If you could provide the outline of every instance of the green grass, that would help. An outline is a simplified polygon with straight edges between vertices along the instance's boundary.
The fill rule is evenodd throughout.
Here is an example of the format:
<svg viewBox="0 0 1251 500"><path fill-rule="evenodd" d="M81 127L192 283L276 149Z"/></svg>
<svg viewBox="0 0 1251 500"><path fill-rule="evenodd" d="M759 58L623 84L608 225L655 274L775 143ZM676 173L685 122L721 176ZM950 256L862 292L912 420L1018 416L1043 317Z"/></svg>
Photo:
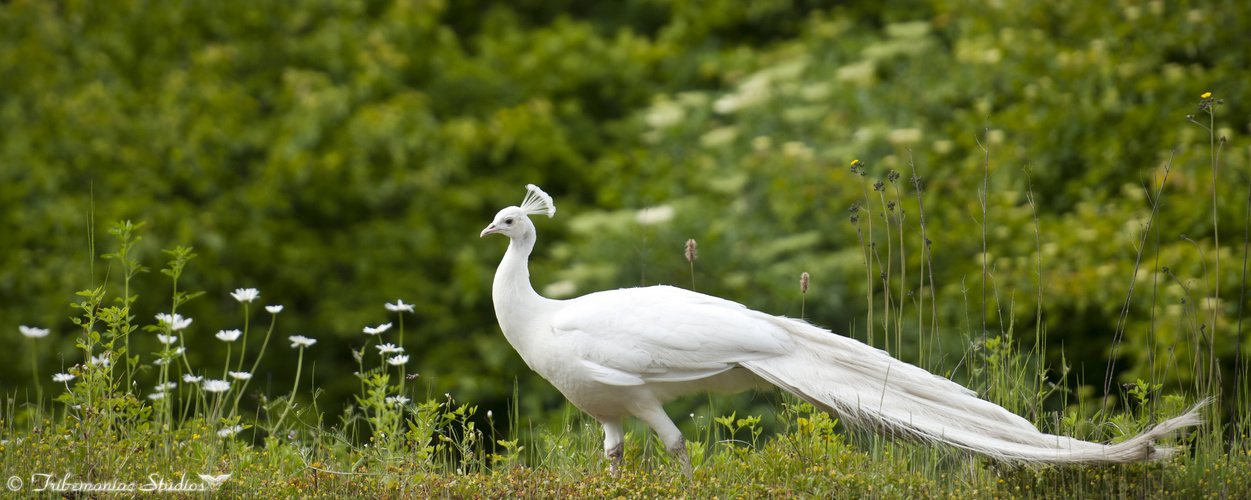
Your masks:
<svg viewBox="0 0 1251 500"><path fill-rule="evenodd" d="M465 450L480 455L470 456L457 450L456 436L475 432L464 424L437 430L440 437L428 442L423 456L415 445L397 457L341 442L335 435L292 440L271 437L255 444L219 437L202 421L188 421L168 435L173 450L164 452L158 439L132 440L116 435L96 435L94 443L86 440L99 420L84 422L50 416L37 424L38 432L18 432L11 417L20 412L10 404L4 424L6 442L0 448L5 474L26 479L26 493L36 496L29 479L39 474L67 475L74 482L152 484L152 476L177 484L188 473L187 484L203 484L195 474L234 474L212 494L215 498L290 497L319 498L533 497L552 498L735 498L740 497L1007 498L1245 498L1251 479L1251 458L1244 447L1227 454L1208 432L1180 442L1190 448L1169 461L1124 466L1031 468L996 464L941 448L889 442L861 434L846 434L830 417L788 402L778 418L785 430L767 439L752 439L748 421L730 442L726 425L709 425L689 444L696 467L694 477L686 479L641 432L632 433L622 475L610 476L599 448L598 429L587 419L570 412L559 430L542 432L533 443L534 449L509 454L505 447L487 447L470 442Z"/></svg>

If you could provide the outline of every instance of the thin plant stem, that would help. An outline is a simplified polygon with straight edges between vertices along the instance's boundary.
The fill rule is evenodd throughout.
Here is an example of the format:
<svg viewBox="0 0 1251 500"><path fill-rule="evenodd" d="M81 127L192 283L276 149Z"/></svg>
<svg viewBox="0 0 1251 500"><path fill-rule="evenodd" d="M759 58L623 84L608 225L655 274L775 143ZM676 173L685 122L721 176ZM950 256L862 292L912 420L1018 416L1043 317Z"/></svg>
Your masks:
<svg viewBox="0 0 1251 500"><path fill-rule="evenodd" d="M1221 275L1219 235L1219 214L1217 205L1219 188L1218 179L1218 161L1220 149L1216 144L1214 122L1215 110L1210 104L1207 111L1209 115L1209 137L1210 145L1209 149L1211 165L1212 183L1213 231L1215 254L1215 274L1217 281L1212 301L1208 302L1210 321L1213 340L1216 336L1218 316L1216 304L1218 304L1220 291L1219 280Z"/></svg>
<svg viewBox="0 0 1251 500"><path fill-rule="evenodd" d="M232 348L233 342L227 342L228 349L227 354L224 365L222 379L225 380L229 380L229 368Z"/></svg>
<svg viewBox="0 0 1251 500"><path fill-rule="evenodd" d="M1113 371L1128 318L1130 306L1146 240L1158 212L1162 193L1170 172L1175 151L1170 151L1170 157L1165 166L1164 173L1154 197L1148 197L1151 201L1151 212L1146 223L1146 227L1139 245L1131 278L1126 298L1122 306L1112 341L1112 347L1109 354L1103 389L1103 408L1107 408L1108 400L1110 396ZM1103 412L1104 421L1107 417L1107 412Z"/></svg>
<svg viewBox="0 0 1251 500"><path fill-rule="evenodd" d="M931 241L928 237L925 221L923 200L924 186L922 179L917 172L911 150L909 149L909 164L912 170L912 176L910 180L914 188L918 206L919 225L921 230L922 265L921 278L919 286L920 304L918 308L918 339L919 345L922 339L924 324L922 317L924 307L924 296L925 282L928 270L929 288L933 294L934 286ZM928 346L924 349L919 348L923 368L924 354L932 350L934 340L937 336L937 321L936 296L931 301L931 326ZM939 359L942 359L942 345L939 341Z"/></svg>
<svg viewBox="0 0 1251 500"><path fill-rule="evenodd" d="M277 314L271 314L271 323L264 338L260 351L257 356L251 369L248 373L254 377L257 368L263 356L276 322L276 318ZM231 417L233 418L237 413L238 406L241 398L252 377L243 380L240 388L236 395L232 408Z"/></svg>
<svg viewBox="0 0 1251 500"><path fill-rule="evenodd" d="M403 350L404 329L403 320L403 312L398 312L399 344L401 351ZM400 364L399 369L400 373L399 382L399 390L398 394L403 395L404 391L406 378L405 377L405 364Z"/></svg>
<svg viewBox="0 0 1251 500"><path fill-rule="evenodd" d="M864 210L868 215L867 245L865 237L861 232L859 224L857 222L857 234L860 239L866 268L866 287L867 319L866 324L868 345L872 346L874 339L873 301L872 297L873 293L872 262L870 256L875 245L873 239L872 214L867 205L869 198L865 179L867 166L857 160L853 162L853 166L858 166L863 196L865 202L864 206L857 205L858 209ZM854 168L853 173L858 172Z"/></svg>
<svg viewBox="0 0 1251 500"><path fill-rule="evenodd" d="M904 313L903 303L905 295L907 263L906 258L906 249L904 233L904 223L906 218L897 181L900 176L898 172L892 170L887 177L895 192L896 216L896 225L899 235L899 257L901 277L899 287L899 296L900 305L897 309L896 318L896 342L899 347L902 342L903 319ZM918 342L918 351L920 346Z"/></svg>
<svg viewBox="0 0 1251 500"><path fill-rule="evenodd" d="M38 374L38 369L37 365L38 361L37 344L34 338L28 336L28 342L30 346L29 350L31 363L32 375L32 379L36 385L36 405L42 405L42 384Z"/></svg>
<svg viewBox="0 0 1251 500"><path fill-rule="evenodd" d="M987 279L988 256L987 245L987 215L989 168L989 127L987 118L987 123L984 128L986 144L978 143L985 153L982 188L979 199L982 210L982 217L980 226L982 246L982 276L981 289L982 293L981 316L982 321L981 342L985 347L987 334L986 313L987 291L986 283Z"/></svg>
<svg viewBox="0 0 1251 500"><path fill-rule="evenodd" d="M245 321L242 338L240 339L241 351L235 371L241 371L244 360L246 356L247 339L249 330L250 311L249 302L244 302L244 321Z"/></svg>
<svg viewBox="0 0 1251 500"><path fill-rule="evenodd" d="M303 356L305 348L302 344L299 348L297 363L297 370L293 387L283 411L274 427L277 428L281 425L290 409L294 403L294 399L299 387Z"/></svg>

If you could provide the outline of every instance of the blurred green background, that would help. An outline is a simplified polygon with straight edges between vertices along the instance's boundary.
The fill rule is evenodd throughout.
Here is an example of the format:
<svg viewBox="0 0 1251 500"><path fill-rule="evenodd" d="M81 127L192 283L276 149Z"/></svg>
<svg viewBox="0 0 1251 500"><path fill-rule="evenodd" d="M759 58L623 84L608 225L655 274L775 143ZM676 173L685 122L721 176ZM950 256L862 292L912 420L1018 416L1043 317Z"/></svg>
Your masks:
<svg viewBox="0 0 1251 500"><path fill-rule="evenodd" d="M530 266L535 288L561 297L642 284L693 286L683 247L688 237L699 241L694 287L769 313L800 316L799 274L812 273L802 313L816 324L865 340L867 270L849 207L862 202L860 226L885 247L884 201L900 201L908 274L900 292L898 226L893 226L892 293L905 307L904 332L917 331L917 298L937 299L937 324L946 353L926 365L941 374L953 369L985 319L992 336L1012 328L1028 347L1036 328L1041 263L1042 316L1052 365L1063 347L1075 384L1101 386L1123 302L1135 283L1115 370L1117 383L1155 375L1182 388L1191 378L1185 350L1214 348L1229 380L1237 347L1248 185L1251 5L1242 1L931 1L877 2L800 0L454 1L14 1L0 4L0 345L14 362L0 365L0 388L24 401L30 384L27 356L36 356L45 376L82 361L68 305L76 291L105 284L118 297L121 274L115 262L96 258L117 248L106 230L116 221L145 222L135 256L154 271L135 278L137 323L148 324L171 303L163 249L186 244L197 252L179 288L207 293L178 310L195 321L185 333L192 367L216 368L226 348L212 334L242 325L242 308L228 293L238 287L257 287L263 304L285 304L255 388L283 394L295 369L284 337L299 334L321 341L307 352L325 411L338 412L359 389L350 348L364 344L362 328L398 319L382 305L400 298L417 306L404 321L410 368L430 390L501 412L518 386L522 414L539 415L559 409L563 398L525 366L498 331L490 301L491 278L507 242L477 235L498 209L521 202L526 182L538 184L555 198L558 215L536 221L540 240ZM1218 100L1215 137L1226 136L1214 184L1207 130L1185 120L1209 90ZM913 161L924 186L925 231L931 242L934 288L920 287L921 211L911 182ZM1137 250L1151 209L1143 188L1155 189L1172 150L1172 167L1135 281ZM993 280L983 288L981 189L988 157L986 241ZM1202 346L1189 340L1211 305L1221 317ZM18 324L52 328L31 353ZM132 343L148 365L157 340L141 330ZM891 350L908 361L918 358L915 333ZM893 170L903 175L880 196L870 186ZM882 284L873 269L879 347ZM869 165L864 179L847 168L853 158ZM268 323L267 315L253 306L253 325ZM149 372L137 390L147 393L154 380Z"/></svg>

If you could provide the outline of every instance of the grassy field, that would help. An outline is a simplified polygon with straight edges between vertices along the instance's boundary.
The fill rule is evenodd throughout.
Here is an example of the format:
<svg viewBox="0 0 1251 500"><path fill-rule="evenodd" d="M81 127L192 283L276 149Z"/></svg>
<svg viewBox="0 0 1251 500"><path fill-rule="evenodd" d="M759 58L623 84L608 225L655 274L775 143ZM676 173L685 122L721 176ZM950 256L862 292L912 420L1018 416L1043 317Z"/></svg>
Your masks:
<svg viewBox="0 0 1251 500"><path fill-rule="evenodd" d="M1047 325L1027 325L1036 341L1026 347L1014 327L979 335L963 332L964 351L957 368L939 366L928 348L910 362L965 379L986 398L1023 415L1044 431L1099 441L1122 440L1209 397L1204 426L1164 444L1182 449L1167 461L1120 466L1029 467L991 462L943 447L892 441L840 425L837 419L783 394L763 394L775 403L769 413L746 416L741 408L718 406L681 418L695 471L685 478L647 429L634 422L628 435L623 473L609 475L597 423L569 407L558 422L534 424L526 415L486 415L415 378L403 346L403 319L411 304L385 304L392 321L364 328L364 341L351 347L359 370L354 374L324 374L303 363L305 350L329 347L310 338L282 333L282 305L262 303L259 290L239 289L230 294L244 306L239 330L218 331L226 356L213 366L192 366L181 339L194 320L180 316L178 307L202 294L179 289L178 279L196 255L188 248L170 249L164 273L172 285L168 311L151 320L133 317L130 279L145 269L129 254L143 227L126 222L111 227L108 254L116 283L82 291L74 308L81 362L56 373L28 358L14 355L12 363L29 363L33 383L5 395L0 424L0 462L8 492L17 497L122 498L157 493L178 498L492 498L511 497L544 498L1251 498L1251 457L1246 437L1251 403L1241 356L1232 380L1222 380L1205 324L1241 329L1242 316L1228 317L1204 300L1188 300L1187 313L1195 319L1175 351L1193 373L1192 385L1167 392L1151 380L1110 387L1114 399L1096 397L1094 387L1052 383L1049 374L1068 370L1042 361ZM850 222L858 226L868 282L883 284L869 290L869 340L890 350L915 334L918 346L934 346L938 331L903 331L903 315L938 314L921 300L911 302L891 286L906 270L881 264L901 257L910 240L924 240L926 227L920 218L920 238L907 238L894 209L904 180L894 172L883 181L864 178L865 201L851 210ZM342 415L326 418L345 403L320 400L316 377L358 377L361 390ZM296 374L294 387L279 390L251 377L265 357L281 357ZM1153 219L1171 167L1165 164L1145 188ZM158 353L136 353L129 350L132 335L156 336L163 347ZM32 351L49 332L23 326ZM1213 262L1216 276L1236 267ZM1219 147L1213 139L1212 169L1217 169ZM985 287L968 295L1000 293ZM1150 218L1143 227L1144 242L1151 231ZM852 170L866 172L858 160Z"/></svg>

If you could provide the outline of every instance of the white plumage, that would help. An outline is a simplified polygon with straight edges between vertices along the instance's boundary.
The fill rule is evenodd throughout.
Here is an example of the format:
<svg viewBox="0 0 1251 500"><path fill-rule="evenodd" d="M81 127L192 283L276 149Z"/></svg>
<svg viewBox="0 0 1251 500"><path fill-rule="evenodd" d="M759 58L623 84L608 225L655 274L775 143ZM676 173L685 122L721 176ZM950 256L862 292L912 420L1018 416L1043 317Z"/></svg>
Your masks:
<svg viewBox="0 0 1251 500"><path fill-rule="evenodd" d="M605 434L605 450L615 467L622 455L624 416L633 415L649 424L690 473L683 438L661 405L678 396L703 391L735 392L758 386L775 385L852 424L893 436L942 443L999 460L1035 463L1121 463L1167 457L1174 449L1156 447L1154 441L1182 428L1202 423L1196 408L1122 443L1107 445L1042 433L1025 419L978 397L965 387L894 358L886 352L795 319L765 314L723 299L667 286L657 286L605 291L561 301L540 297L530 284L527 262L537 237L528 215L556 213L550 196L531 184L521 206L502 209L481 235L500 233L511 239L493 282L493 298L500 329L529 366L563 393L570 402L602 423Z"/></svg>

